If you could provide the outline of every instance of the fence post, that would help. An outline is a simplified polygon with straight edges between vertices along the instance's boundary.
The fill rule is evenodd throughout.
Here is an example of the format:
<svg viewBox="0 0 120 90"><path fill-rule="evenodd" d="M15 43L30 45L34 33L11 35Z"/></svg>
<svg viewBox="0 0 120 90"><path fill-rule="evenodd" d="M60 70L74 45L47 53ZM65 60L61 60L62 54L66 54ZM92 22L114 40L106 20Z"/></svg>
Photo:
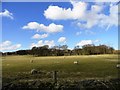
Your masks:
<svg viewBox="0 0 120 90"><path fill-rule="evenodd" d="M57 82L57 71L53 71L53 77L54 83L56 86Z"/></svg>

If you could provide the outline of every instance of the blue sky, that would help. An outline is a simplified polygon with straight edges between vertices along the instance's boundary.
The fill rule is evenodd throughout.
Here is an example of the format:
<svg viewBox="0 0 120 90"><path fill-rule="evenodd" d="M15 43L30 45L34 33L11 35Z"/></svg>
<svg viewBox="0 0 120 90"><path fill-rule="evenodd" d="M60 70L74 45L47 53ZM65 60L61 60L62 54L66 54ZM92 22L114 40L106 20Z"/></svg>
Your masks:
<svg viewBox="0 0 120 90"><path fill-rule="evenodd" d="M6 2L2 3L2 12L0 12L0 16L2 16L2 40L1 44L2 48L0 48L1 51L13 51L21 49L29 49L33 47L34 46L42 46L47 44L51 47L55 45L60 45L67 44L70 49L74 49L74 46L78 45L81 47L86 44L96 44L94 45L105 44L113 47L118 50L118 31L117 20L118 18L116 17L118 12L116 5L113 3L98 3L78 2L61 2L63 3L57 2L41 2L31 3L29 2L25 3L11 2L4 3Z"/></svg>

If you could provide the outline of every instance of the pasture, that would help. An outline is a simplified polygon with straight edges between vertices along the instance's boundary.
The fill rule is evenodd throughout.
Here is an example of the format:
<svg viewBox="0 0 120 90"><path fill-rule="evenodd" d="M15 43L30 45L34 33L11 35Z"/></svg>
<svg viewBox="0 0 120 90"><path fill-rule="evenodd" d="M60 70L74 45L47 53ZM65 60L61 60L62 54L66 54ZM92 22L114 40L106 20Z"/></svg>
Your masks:
<svg viewBox="0 0 120 90"><path fill-rule="evenodd" d="M104 79L117 78L118 76L118 68L116 68L116 66L118 62L118 55L93 55L89 56L85 55L81 56L62 56L44 57L35 57L28 55L24 55L26 56L10 56L2 57L2 64L3 82L6 82L10 80L16 80L41 79L52 78L52 71L58 71L58 78L61 79L75 79L73 80L82 79L88 79L95 78ZM40 73L35 75L31 75L30 71L33 69L35 69L39 71ZM79 64L74 64L75 61L79 62L77 63ZM31 61L32 59L32 63Z"/></svg>

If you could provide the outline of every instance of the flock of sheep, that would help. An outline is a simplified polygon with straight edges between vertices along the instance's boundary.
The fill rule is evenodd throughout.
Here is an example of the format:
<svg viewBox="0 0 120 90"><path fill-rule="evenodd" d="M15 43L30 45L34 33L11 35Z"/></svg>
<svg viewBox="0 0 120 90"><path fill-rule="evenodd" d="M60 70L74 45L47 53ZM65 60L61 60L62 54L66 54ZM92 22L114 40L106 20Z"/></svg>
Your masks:
<svg viewBox="0 0 120 90"><path fill-rule="evenodd" d="M36 74L38 71L36 69L32 69L31 72L31 74ZM77 65L80 63L77 61L72 62ZM118 64L117 63L116 68L120 68L120 64ZM30 63L33 63L34 61L35 60L30 60ZM65 60L65 57L64 58Z"/></svg>
<svg viewBox="0 0 120 90"><path fill-rule="evenodd" d="M32 69L31 72L31 74L36 74L38 71L36 69ZM78 61L75 61L72 63L77 64L78 64ZM35 60L30 60L30 63L33 63L34 61ZM64 58L65 60L65 57Z"/></svg>

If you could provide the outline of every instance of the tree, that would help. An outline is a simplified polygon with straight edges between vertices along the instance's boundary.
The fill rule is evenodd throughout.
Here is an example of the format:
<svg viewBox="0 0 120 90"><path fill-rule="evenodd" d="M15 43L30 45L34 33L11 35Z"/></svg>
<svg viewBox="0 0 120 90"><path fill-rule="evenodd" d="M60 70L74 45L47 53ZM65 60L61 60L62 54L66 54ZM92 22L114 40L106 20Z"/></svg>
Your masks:
<svg viewBox="0 0 120 90"><path fill-rule="evenodd" d="M31 54L34 56L38 55L37 54L37 47L33 47L31 50Z"/></svg>
<svg viewBox="0 0 120 90"><path fill-rule="evenodd" d="M15 52L5 52L9 55L17 55L15 54L20 55L26 55L30 54L34 56L57 56L72 55L89 55L104 54L113 54L113 53L115 54L120 53L119 50L117 51L114 50L114 48L106 45L100 45L96 46L93 44L89 44L82 46L82 48L78 47L80 46L74 46L76 47L72 50L69 50L67 45L63 45L55 46L51 48L50 49L48 45L46 45L39 47L34 47L30 50L19 50ZM5 53L2 54L5 55Z"/></svg>
<svg viewBox="0 0 120 90"><path fill-rule="evenodd" d="M67 50L68 46L67 45L63 45L59 47L61 48L59 49L63 50Z"/></svg>

